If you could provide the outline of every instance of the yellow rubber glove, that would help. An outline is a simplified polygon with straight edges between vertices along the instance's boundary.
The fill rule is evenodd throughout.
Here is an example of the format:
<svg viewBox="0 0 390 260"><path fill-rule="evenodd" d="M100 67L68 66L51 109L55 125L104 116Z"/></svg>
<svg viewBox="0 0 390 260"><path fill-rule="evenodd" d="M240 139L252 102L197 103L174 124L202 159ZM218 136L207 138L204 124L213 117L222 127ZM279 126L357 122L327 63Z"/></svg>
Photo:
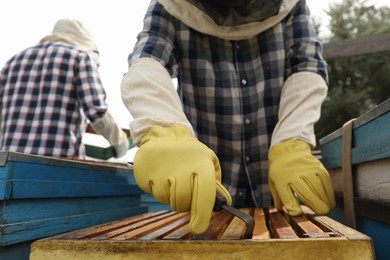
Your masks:
<svg viewBox="0 0 390 260"><path fill-rule="evenodd" d="M311 154L310 145L304 141L296 140L290 140L278 144L272 147L269 153L269 186L274 200L275 206L278 210L282 210L283 204L289 215L294 216L302 215L302 211L297 199L294 195L294 191L300 200L317 214L327 214L335 205L335 198L332 183L329 174L320 161Z"/></svg>
<svg viewBox="0 0 390 260"><path fill-rule="evenodd" d="M153 126L142 140L134 159L134 177L139 187L144 191L153 195L157 201L166 204L170 204L171 208L176 211L181 212L191 211L191 216L189 228L194 233L199 234L205 232L208 228L214 205L217 192L227 199L227 204L231 205L231 196L221 183L221 171L219 161L214 152L191 135L187 128L180 124L176 124L170 127Z"/></svg>

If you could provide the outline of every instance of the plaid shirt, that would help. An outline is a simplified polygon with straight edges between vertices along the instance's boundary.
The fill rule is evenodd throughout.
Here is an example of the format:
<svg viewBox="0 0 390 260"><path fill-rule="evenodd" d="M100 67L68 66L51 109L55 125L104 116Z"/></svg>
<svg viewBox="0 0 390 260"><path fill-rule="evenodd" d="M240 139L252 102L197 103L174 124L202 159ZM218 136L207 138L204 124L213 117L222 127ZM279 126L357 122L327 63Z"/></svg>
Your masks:
<svg viewBox="0 0 390 260"><path fill-rule="evenodd" d="M268 186L268 154L271 136L278 119L278 112L281 89L286 79L293 73L307 71L318 73L327 78L326 65L321 56L322 45L317 38L305 1L300 1L294 8L291 13L278 24L249 40L229 41L203 34L190 28L172 16L156 1L152 1L145 18L144 31L139 34L137 43L133 52L129 57L129 62L140 57L150 57L158 61L169 71L172 77L178 77L178 90L183 106L184 111L195 131L199 140L204 143L216 153L221 163L224 184L231 194L235 206L245 206L247 201L253 198L257 207L272 207L272 199Z"/></svg>
<svg viewBox="0 0 390 260"><path fill-rule="evenodd" d="M87 52L67 44L61 43L47 42L27 49L16 55L7 62L3 68L0 75L1 117L1 150L48 156L72 158L85 158L85 149L81 142L86 128L86 116L91 122L103 116L107 108L105 101L106 95L101 83L96 65L92 61Z"/></svg>

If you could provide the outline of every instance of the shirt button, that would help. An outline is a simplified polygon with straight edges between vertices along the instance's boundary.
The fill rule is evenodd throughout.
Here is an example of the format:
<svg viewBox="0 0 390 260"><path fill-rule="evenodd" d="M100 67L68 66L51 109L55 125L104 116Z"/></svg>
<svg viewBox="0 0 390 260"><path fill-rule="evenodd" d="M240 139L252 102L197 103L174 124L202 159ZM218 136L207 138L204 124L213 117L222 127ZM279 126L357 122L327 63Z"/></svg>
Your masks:
<svg viewBox="0 0 390 260"><path fill-rule="evenodd" d="M248 163L250 161L250 157L248 156L246 156L245 159Z"/></svg>
<svg viewBox="0 0 390 260"><path fill-rule="evenodd" d="M237 51L239 48L240 50L240 47L238 43L236 46Z"/></svg>
<svg viewBox="0 0 390 260"><path fill-rule="evenodd" d="M245 124L247 124L247 125L251 123L251 120L249 119L245 119Z"/></svg>
<svg viewBox="0 0 390 260"><path fill-rule="evenodd" d="M241 192L238 192L238 194L239 196L243 196L243 192L239 191Z"/></svg>
<svg viewBox="0 0 390 260"><path fill-rule="evenodd" d="M242 79L241 82L244 86L245 85L247 84L247 80L246 79Z"/></svg>

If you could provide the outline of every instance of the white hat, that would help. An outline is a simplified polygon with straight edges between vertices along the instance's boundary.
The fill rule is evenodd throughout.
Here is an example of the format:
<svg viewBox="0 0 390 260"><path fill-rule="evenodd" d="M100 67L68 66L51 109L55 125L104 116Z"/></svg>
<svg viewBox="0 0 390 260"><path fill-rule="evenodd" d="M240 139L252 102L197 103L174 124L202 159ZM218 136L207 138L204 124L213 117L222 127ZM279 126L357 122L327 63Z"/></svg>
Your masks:
<svg viewBox="0 0 390 260"><path fill-rule="evenodd" d="M84 49L88 52L94 60L99 66L99 53L95 44L92 36L85 26L82 22L78 20L66 19L61 19L56 22L53 29L52 34L47 36L43 38L40 42L54 41L58 41L67 43Z"/></svg>

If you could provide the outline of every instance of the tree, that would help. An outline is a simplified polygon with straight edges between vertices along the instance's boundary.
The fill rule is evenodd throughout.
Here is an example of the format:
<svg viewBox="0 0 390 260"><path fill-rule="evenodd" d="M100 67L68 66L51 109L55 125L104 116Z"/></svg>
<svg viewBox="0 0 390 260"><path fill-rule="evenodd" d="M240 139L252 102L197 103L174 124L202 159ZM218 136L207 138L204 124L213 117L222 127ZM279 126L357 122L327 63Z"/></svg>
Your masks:
<svg viewBox="0 0 390 260"><path fill-rule="evenodd" d="M353 118L358 117L372 108L390 97L390 53L386 52L346 58L341 58L328 61L329 81L328 97L323 104L321 118L315 126L317 138L320 139L341 127L346 122ZM369 5L367 0L344 0L343 2L331 4L327 13L330 17L330 33L329 42L331 42L371 35L376 35L390 33L390 8L384 7L376 8L372 5Z"/></svg>

